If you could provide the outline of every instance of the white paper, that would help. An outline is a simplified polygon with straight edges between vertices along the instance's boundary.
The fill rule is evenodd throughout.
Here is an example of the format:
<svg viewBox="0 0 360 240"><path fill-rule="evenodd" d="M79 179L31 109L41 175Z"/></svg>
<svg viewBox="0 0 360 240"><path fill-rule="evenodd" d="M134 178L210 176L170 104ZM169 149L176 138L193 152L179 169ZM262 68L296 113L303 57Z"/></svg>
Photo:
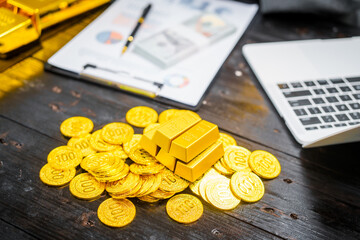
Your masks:
<svg viewBox="0 0 360 240"><path fill-rule="evenodd" d="M52 65L76 73L80 74L86 64L92 64L102 68L110 69L115 72L127 72L131 75L164 84L158 95L191 106L197 105L211 82L254 16L258 8L257 4L247 4L229 1L175 0L117 0L107 10L60 50L47 61ZM215 13L228 23L236 27L236 31L221 39L200 49L176 64L166 68L162 68L140 55L132 51L138 42L163 30L176 26L201 13ZM134 28L143 10L151 1L152 7L141 28L137 33L134 40L125 54L120 55L127 38Z"/></svg>

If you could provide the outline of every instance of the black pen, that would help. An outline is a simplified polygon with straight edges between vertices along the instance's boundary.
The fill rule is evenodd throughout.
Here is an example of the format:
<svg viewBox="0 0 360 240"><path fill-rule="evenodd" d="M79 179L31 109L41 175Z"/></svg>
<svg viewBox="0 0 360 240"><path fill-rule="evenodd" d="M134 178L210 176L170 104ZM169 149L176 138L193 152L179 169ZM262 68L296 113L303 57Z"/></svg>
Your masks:
<svg viewBox="0 0 360 240"><path fill-rule="evenodd" d="M127 41L122 50L122 54L123 54L127 51L128 47L134 39L135 35L142 24L144 22L145 18L150 10L152 5L151 4L147 4L149 5L145 8L144 9L140 18L139 18L137 23L134 29L128 38Z"/></svg>

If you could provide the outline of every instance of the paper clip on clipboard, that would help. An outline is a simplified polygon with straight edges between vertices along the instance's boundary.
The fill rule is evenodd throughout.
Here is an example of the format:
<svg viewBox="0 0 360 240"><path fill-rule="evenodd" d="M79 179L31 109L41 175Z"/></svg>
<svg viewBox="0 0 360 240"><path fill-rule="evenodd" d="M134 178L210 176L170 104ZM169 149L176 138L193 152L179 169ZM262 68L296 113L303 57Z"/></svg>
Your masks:
<svg viewBox="0 0 360 240"><path fill-rule="evenodd" d="M124 71L117 71L110 69L99 67L95 65L91 64L86 64L83 68L83 70L79 73L80 77L86 80L118 88L122 90L132 92L137 94L144 95L151 98L155 98L159 93L164 84L159 83L133 75L128 72Z"/></svg>

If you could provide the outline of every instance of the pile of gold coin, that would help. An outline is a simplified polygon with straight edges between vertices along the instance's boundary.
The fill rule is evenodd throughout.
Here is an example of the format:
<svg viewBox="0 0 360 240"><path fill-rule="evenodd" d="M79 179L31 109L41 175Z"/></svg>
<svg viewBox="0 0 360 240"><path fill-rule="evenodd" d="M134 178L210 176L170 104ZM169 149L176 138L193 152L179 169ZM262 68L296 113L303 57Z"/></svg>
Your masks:
<svg viewBox="0 0 360 240"><path fill-rule="evenodd" d="M236 141L229 135L222 133L220 140L226 146L224 156L217 162L199 179L189 186L193 193L202 197L207 202L219 209L225 210L229 210L233 209L239 205L241 200L248 202L255 202L261 199L265 192L264 184L260 178L268 179L272 179L278 176L281 171L281 167L279 161L271 154L265 151L257 150L252 152L245 148L236 145Z"/></svg>
<svg viewBox="0 0 360 240"><path fill-rule="evenodd" d="M66 146L57 147L49 153L47 162L40 171L40 178L46 185L58 187L68 184L71 194L77 198L85 200L95 200L104 195L105 191L109 194L110 198L101 203L98 209L98 218L104 224L113 227L122 227L128 224L135 218L136 212L135 206L128 198L137 198L143 201L151 203L168 198L166 210L170 218L181 223L190 223L199 219L203 212L203 205L197 197L189 194L175 194L183 191L189 186L193 193L201 197L207 202L220 209L227 210L235 208L241 201L256 202L264 195L264 186L260 178L270 179L278 176L281 170L278 160L271 154L260 150L252 152L236 145L235 139L224 133L220 133L220 139L225 149L225 154L215 165L196 181L191 183L173 173L142 148L139 143L143 134L134 134L134 130L130 125L144 128L144 133L153 129L184 112L196 113L186 110L169 109L162 112L159 116L155 110L149 107L139 106L129 110L126 115L126 121L130 124L119 122L106 124L102 129L93 132L94 124L90 119L83 117L72 117L64 121L60 126L60 130L63 135L70 138Z"/></svg>

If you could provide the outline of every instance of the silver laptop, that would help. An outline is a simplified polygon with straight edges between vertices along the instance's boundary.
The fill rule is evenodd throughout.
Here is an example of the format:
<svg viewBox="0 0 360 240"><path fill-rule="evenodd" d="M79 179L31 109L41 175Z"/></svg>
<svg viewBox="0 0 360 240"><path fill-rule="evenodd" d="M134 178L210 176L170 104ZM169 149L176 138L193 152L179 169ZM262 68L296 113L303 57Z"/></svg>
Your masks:
<svg viewBox="0 0 360 240"><path fill-rule="evenodd" d="M248 44L243 47L243 53L250 66L279 113L284 119L288 127L296 139L304 148L351 142L360 141L360 37L324 40L317 39L313 40L295 41L268 43Z"/></svg>

